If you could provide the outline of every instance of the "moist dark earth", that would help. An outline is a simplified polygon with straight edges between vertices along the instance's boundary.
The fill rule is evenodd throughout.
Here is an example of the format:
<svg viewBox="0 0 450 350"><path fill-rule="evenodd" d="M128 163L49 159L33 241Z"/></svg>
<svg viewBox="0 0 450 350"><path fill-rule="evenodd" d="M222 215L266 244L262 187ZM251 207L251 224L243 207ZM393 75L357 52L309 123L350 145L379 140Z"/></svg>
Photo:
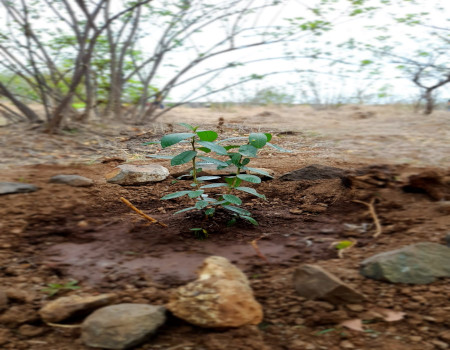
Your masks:
<svg viewBox="0 0 450 350"><path fill-rule="evenodd" d="M123 186L107 183L104 176L121 163L158 163L168 167L172 174L182 171L182 167L170 168L167 161L146 159L145 155L159 152L156 146L143 146L144 142L158 139L177 127L172 121L146 128L117 125L106 129L98 126L69 126L59 135L44 135L41 130L16 126L0 127L2 157L0 181L31 183L40 188L35 192L0 196L0 287L9 291L10 301L0 316L0 348L5 349L89 349L79 341L79 328L50 326L42 322L36 311L49 300L69 294L93 295L106 292L118 293L120 302L165 304L172 289L195 279L195 271L205 258L212 255L224 256L241 268L249 278L257 300L264 308L264 321L257 326L213 330L196 327L172 316L156 335L138 349L250 350L359 349L426 350L448 348L450 319L450 283L443 278L427 285L392 284L368 279L359 274L360 261L375 254L418 242L433 242L445 244L445 237L450 231L450 173L445 152L449 140L431 135L425 143L431 120L425 120L422 138L418 136L421 119L414 117L414 138L420 141L402 149L404 163L392 148L398 140L391 129L388 136L371 137L371 147L362 146L360 136L348 137L329 132L330 126L313 125L316 131L268 123L264 125L238 124L235 119L243 112L225 114L225 125L217 126L215 113L208 124L201 118L202 127L221 131L223 137L241 135L254 131L268 131L274 133L273 143L294 151L286 154L265 149L252 165L273 170L276 177L253 187L268 197L266 201L243 196L244 208L252 212L259 226L240 221L227 228L228 214L219 212L215 220L204 222L202 217L194 213L172 214L189 205L188 199L160 200L163 195L188 188L189 181L177 180L172 176L161 182L142 186ZM321 301L309 301L297 295L292 284L292 272L302 263L319 264L367 296L366 302L337 306ZM51 177L60 174L78 174L94 180L94 186L81 188L49 183ZM350 113L347 118L338 121L361 135L364 125L368 134L378 128L377 117L372 117L373 128L365 119L361 123ZM50 283L64 283L77 279L80 289L61 291L53 297L42 291ZM370 313L379 308L406 313L402 319L391 322L371 318ZM126 198L140 210L168 226L167 228L146 221L123 203L119 197ZM282 174L316 164L303 180L285 181ZM364 204L372 201L382 228L381 234L374 239L375 225ZM352 319L363 319L365 332L343 328L339 323ZM339 257L333 243L349 239L355 243ZM208 239L198 239L189 228L207 225ZM342 169L341 176L323 176L325 166ZM444 129L449 118L442 114L442 120L432 119ZM425 149L426 156L420 151L424 143L437 149ZM81 320L73 319L68 324L78 324ZM180 115L178 121L191 121Z"/></svg>

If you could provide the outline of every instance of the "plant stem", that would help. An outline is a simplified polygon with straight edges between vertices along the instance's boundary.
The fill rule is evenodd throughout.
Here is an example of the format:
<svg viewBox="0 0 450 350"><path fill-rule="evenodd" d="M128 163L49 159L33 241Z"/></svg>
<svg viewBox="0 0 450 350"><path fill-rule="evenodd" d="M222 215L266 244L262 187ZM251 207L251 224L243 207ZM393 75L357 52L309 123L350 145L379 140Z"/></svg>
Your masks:
<svg viewBox="0 0 450 350"><path fill-rule="evenodd" d="M199 189L199 184L197 178L196 158L195 156L192 160L193 168L192 173L194 184L195 184L197 189ZM191 143L193 151L196 151L195 142L195 135L192 139Z"/></svg>

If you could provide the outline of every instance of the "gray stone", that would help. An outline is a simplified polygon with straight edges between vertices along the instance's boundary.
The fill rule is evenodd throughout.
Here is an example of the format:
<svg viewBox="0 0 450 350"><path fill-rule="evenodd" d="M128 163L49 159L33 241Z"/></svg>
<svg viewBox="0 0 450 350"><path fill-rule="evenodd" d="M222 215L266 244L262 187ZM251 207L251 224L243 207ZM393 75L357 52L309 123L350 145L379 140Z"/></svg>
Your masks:
<svg viewBox="0 0 450 350"><path fill-rule="evenodd" d="M82 176L76 175L55 175L50 179L49 183L66 184L75 187L88 187L93 185L93 180L90 179Z"/></svg>
<svg viewBox="0 0 450 350"><path fill-rule="evenodd" d="M74 315L86 314L89 312L104 306L111 304L116 301L117 297L115 294L102 294L94 296L85 296L73 295L65 297L62 297L48 303L38 311L42 319L47 322L58 322L66 319Z"/></svg>
<svg viewBox="0 0 450 350"><path fill-rule="evenodd" d="M37 186L30 184L21 183L5 182L0 182L0 195L19 193L25 193L37 191L39 189Z"/></svg>
<svg viewBox="0 0 450 350"><path fill-rule="evenodd" d="M106 175L107 182L122 185L141 185L153 182L157 182L165 180L169 175L168 169L158 164L147 164L139 165L127 164L123 164L116 167L113 171Z"/></svg>
<svg viewBox="0 0 450 350"><path fill-rule="evenodd" d="M331 303L336 304L347 303L354 304L364 300L364 296L332 274L328 272L318 265L310 265L306 264L301 266L294 271L293 279L294 287L298 294L308 299L318 299L325 300Z"/></svg>
<svg viewBox="0 0 450 350"><path fill-rule="evenodd" d="M99 309L89 316L82 324L82 341L88 346L109 349L128 349L143 343L166 321L165 307L145 304L118 304Z"/></svg>
<svg viewBox="0 0 450 350"><path fill-rule="evenodd" d="M317 180L330 179L343 178L347 172L343 169L321 165L314 164L297 170L292 171L281 176L279 180L288 181L295 181L308 180L312 181Z"/></svg>
<svg viewBox="0 0 450 350"><path fill-rule="evenodd" d="M382 280L394 283L423 284L432 283L437 278L446 277L450 277L450 248L446 246L429 242L421 242L395 250L378 254L364 260L361 264L360 273L366 277L378 280Z"/></svg>

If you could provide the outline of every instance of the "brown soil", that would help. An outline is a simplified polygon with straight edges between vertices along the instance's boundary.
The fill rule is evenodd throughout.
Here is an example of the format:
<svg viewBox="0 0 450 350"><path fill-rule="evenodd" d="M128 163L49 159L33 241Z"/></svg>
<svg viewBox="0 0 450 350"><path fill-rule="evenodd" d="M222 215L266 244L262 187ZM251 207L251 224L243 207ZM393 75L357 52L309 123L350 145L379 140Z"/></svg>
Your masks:
<svg viewBox="0 0 450 350"><path fill-rule="evenodd" d="M147 128L113 125L73 126L58 136L43 135L37 130L14 126L1 128L1 181L17 181L35 184L41 188L38 192L2 196L0 208L0 259L2 270L0 286L13 290L9 309L0 315L0 347L5 349L64 350L86 349L79 340L79 329L47 326L36 317L36 311L49 299L41 290L49 283L64 283L72 279L78 280L79 290L65 292L90 294L112 292L119 294L122 302L165 304L171 289L195 278L195 268L209 255L225 256L242 268L250 279L257 299L263 305L265 316L260 326L228 330L203 330L172 317L153 339L137 349L251 350L356 349L424 350L444 349L449 340L450 313L448 280L417 286L385 283L366 279L358 274L359 262L374 254L420 241L442 242L450 230L449 141L447 132L448 115L443 112L428 119L401 111L398 119L388 117L386 111L360 108L356 111L349 108L341 111L320 111L277 109L247 109L226 111L178 110L168 116L167 122L196 120L209 128L221 116L225 117L224 136L245 134L253 130L271 131L276 135L272 142L295 151L291 153L277 153L266 149L253 165L273 169L277 175L312 164L335 166L348 170L345 180L283 181L276 178L257 185L258 192L266 194L268 201L245 198L246 205L260 224L256 227L243 222L227 228L227 215L220 212L215 222L207 222L209 239L197 240L189 229L200 225L202 218L194 214L171 215L189 203L182 200L159 201L162 195L188 187L188 181L173 182L173 177L153 185L124 187L106 183L104 176L121 161L143 161L145 154L157 152L156 146L142 146L143 142L157 139L173 128L173 124L160 124ZM365 294L368 301L356 305L336 306L321 301L307 301L295 294L291 279L293 270L301 263L319 264ZM94 187L78 188L48 183L49 177L59 174L78 174L95 180ZM391 323L374 317L369 313L378 307L406 313L403 319ZM128 198L136 207L169 226L150 225L121 202L120 197ZM381 236L372 238L375 228L366 206L353 200L368 202L374 198L376 214L382 226ZM365 333L339 327L340 322L355 318L364 320ZM356 244L339 258L333 242L353 239ZM427 171L434 180L419 181L408 187L409 177ZM259 256L250 243L255 239L263 257ZM34 334L22 323L35 326L38 334ZM350 225L367 228L357 231ZM166 165L165 161L145 160Z"/></svg>

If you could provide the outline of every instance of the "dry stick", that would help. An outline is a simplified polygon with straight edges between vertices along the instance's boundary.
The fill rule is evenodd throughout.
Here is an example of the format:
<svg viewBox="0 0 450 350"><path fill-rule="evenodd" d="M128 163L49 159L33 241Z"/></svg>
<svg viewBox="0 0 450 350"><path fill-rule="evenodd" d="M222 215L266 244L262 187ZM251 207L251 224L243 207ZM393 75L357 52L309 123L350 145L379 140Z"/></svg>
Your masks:
<svg viewBox="0 0 450 350"><path fill-rule="evenodd" d="M250 242L250 243L254 249L257 255L262 259L268 263L269 263L268 259L262 254L257 244L257 241L265 237L266 236L262 236L258 238Z"/></svg>
<svg viewBox="0 0 450 350"><path fill-rule="evenodd" d="M376 213L374 205L375 198L372 198L370 202L369 203L357 200L353 200L353 202L359 203L364 205L367 206L372 217L376 227L376 231L373 236L375 238L379 236L382 232L382 227L380 223L379 219Z"/></svg>
<svg viewBox="0 0 450 350"><path fill-rule="evenodd" d="M167 227L167 225L158 221L155 219L149 216L137 208L131 203L126 199L122 197L120 197L120 200L126 204L126 205L132 209L137 213L143 217L148 220L152 223L156 223L163 227Z"/></svg>
<svg viewBox="0 0 450 350"><path fill-rule="evenodd" d="M63 324L59 324L48 322L46 322L46 324L52 327L67 328L81 328L81 324L75 325Z"/></svg>

